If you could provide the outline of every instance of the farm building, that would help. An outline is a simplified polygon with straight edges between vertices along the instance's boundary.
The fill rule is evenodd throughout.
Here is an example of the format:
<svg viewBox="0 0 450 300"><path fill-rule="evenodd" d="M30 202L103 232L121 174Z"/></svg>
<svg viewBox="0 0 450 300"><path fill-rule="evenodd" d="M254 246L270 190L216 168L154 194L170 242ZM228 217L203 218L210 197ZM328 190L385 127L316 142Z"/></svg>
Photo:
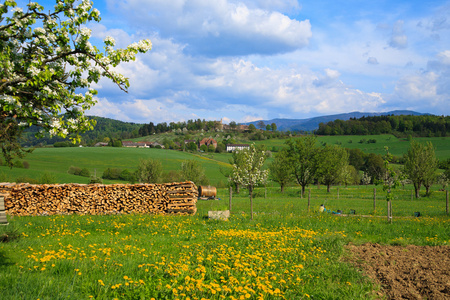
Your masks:
<svg viewBox="0 0 450 300"><path fill-rule="evenodd" d="M205 138L203 139L199 142L199 146L205 145L209 147L211 145L213 145L215 149L216 147L217 149L217 141L213 140L215 139L209 138Z"/></svg>
<svg viewBox="0 0 450 300"><path fill-rule="evenodd" d="M239 151L245 149L249 149L250 145L246 144L227 144L226 149L227 152Z"/></svg>

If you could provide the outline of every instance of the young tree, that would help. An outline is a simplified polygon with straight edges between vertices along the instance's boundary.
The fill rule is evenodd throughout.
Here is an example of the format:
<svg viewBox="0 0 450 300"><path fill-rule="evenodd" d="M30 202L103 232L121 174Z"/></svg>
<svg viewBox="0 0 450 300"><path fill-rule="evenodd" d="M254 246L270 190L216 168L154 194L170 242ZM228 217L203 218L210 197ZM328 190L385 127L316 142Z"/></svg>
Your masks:
<svg viewBox="0 0 450 300"><path fill-rule="evenodd" d="M266 125L265 125L264 121L261 120L257 122L257 126L260 130L264 129Z"/></svg>
<svg viewBox="0 0 450 300"><path fill-rule="evenodd" d="M80 141L79 133L93 128L95 121L88 119L85 114L96 102L94 96L98 92L90 87L104 77L111 79L121 90L126 91L129 85L128 79L114 70L121 62L133 61L138 52L144 53L150 50L152 46L150 40L143 40L124 49L114 49L115 41L109 36L104 39L104 51L102 52L89 42L91 31L85 25L91 21L100 22L100 14L97 9L93 9L91 0L76 1L64 0L57 1L53 11L44 12L44 7L34 2L28 3L26 9L18 8L15 1L4 1L0 6L0 134L0 141L4 157L9 165L15 156L23 156L25 152L19 143L23 129L34 125L40 127L37 137L42 137L46 131L52 136L70 137L74 141Z"/></svg>
<svg viewBox="0 0 450 300"><path fill-rule="evenodd" d="M136 172L136 176L139 182L144 183L157 183L160 179L162 175L163 169L161 161L151 159L145 160L141 159L140 163Z"/></svg>
<svg viewBox="0 0 450 300"><path fill-rule="evenodd" d="M193 181L195 184L200 185L205 185L209 184L209 181L205 174L205 171L198 161L194 160L187 160L182 162L181 167L182 180L189 181Z"/></svg>
<svg viewBox="0 0 450 300"><path fill-rule="evenodd" d="M276 182L280 184L281 192L284 193L284 188L292 179L292 175L291 164L286 148L277 153L274 160L269 167L271 179Z"/></svg>
<svg viewBox="0 0 450 300"><path fill-rule="evenodd" d="M289 158L290 164L292 167L292 172L297 182L302 188L301 193L303 197L306 187L308 184L312 183L315 176L316 168L315 156L316 156L318 152L318 148L316 145L316 138L312 136L307 136L296 139L290 139L286 141L287 146L287 154Z"/></svg>
<svg viewBox="0 0 450 300"><path fill-rule="evenodd" d="M274 133L277 129L277 127L276 123L272 123L271 125L271 129Z"/></svg>
<svg viewBox="0 0 450 300"><path fill-rule="evenodd" d="M253 191L254 187L266 182L268 175L268 170L262 170L263 166L266 159L266 152L260 149L257 149L253 143L248 149L244 149L236 153L238 158L233 165L233 170L231 175L230 180L246 187L249 191L251 211L251 218L253 221Z"/></svg>
<svg viewBox="0 0 450 300"><path fill-rule="evenodd" d="M405 163L404 164L404 172L412 182L414 186L416 198L419 198L419 192L422 184L432 185L429 183L434 179L437 168L437 160L435 154L435 150L431 142L424 144L419 143L413 140L411 143L407 153L404 156Z"/></svg>
<svg viewBox="0 0 450 300"><path fill-rule="evenodd" d="M339 146L335 145L328 145L319 152L317 159L317 175L320 181L327 186L327 191L329 194L331 185L336 184L341 182L345 170L348 165L348 155L347 151L343 148Z"/></svg>

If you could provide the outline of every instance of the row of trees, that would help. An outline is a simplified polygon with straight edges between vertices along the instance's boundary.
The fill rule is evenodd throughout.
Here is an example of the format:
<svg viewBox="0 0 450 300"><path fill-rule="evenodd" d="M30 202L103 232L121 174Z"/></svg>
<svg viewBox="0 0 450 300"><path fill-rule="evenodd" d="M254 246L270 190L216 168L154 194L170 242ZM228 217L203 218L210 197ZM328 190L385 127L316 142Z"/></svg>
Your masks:
<svg viewBox="0 0 450 300"><path fill-rule="evenodd" d="M424 185L428 194L432 184L437 182L436 171L438 167L434 146L429 142L424 145L413 140L407 153L403 156L404 164L403 168L394 171L387 164L392 162L392 155L381 156L376 154L358 155L360 150L348 150L336 145L317 146L315 136L307 136L300 138L286 140L286 147L276 154L273 163L269 166L271 179L281 185L282 192L286 185L294 181L301 186L302 197L308 185L313 183L326 185L329 193L331 185L340 184L352 184L361 182L367 184L371 182L378 184L393 180L400 182L406 179L413 183L416 197L419 197L420 188ZM443 175L449 178L450 169L447 169ZM365 170L361 179L358 173L361 169ZM239 165L239 159L235 159L235 164Z"/></svg>
<svg viewBox="0 0 450 300"><path fill-rule="evenodd" d="M319 135L373 135L389 133L397 134L401 135L410 134L417 136L422 136L426 137L431 136L446 136L450 129L450 116L421 115L417 116L413 115L390 115L386 116L381 116L363 117L358 119L352 118L346 121L340 120L331 121L326 123L320 123L318 129L314 132Z"/></svg>

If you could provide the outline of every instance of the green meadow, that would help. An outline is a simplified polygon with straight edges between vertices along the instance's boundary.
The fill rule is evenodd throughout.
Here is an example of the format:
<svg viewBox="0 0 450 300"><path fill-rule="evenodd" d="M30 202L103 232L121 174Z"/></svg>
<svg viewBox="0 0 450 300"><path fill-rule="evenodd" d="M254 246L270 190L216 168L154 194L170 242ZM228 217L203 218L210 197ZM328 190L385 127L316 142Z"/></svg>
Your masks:
<svg viewBox="0 0 450 300"><path fill-rule="evenodd" d="M422 198L409 204L423 208L435 206L424 210L422 217L412 217L403 205L399 205L394 201L394 217L391 224L381 215L385 200L378 199L380 212L371 217L360 216L358 211L370 213L371 199L348 200L351 187L346 193L340 190L339 201L335 189L326 206L331 209L356 209L358 215L344 216L318 212L318 205L325 200L312 197L310 211L307 207L307 200L296 197L298 190L292 189L281 195L274 189L265 190L261 188L256 191L254 220L250 220L248 195L244 191L232 197L232 214L228 221L211 220L206 217L207 211L221 209L229 204L227 189L219 189L220 200L198 201L198 213L194 216L146 215L125 214L97 216L81 215L8 217L10 225L0 227L0 237L8 234L9 240L0 244L0 292L3 299L221 299L380 299L380 288L350 264L352 259L343 247L348 244L377 243L393 245L450 245L450 221L439 195L432 198ZM362 194L371 194L369 187Z"/></svg>
<svg viewBox="0 0 450 300"><path fill-rule="evenodd" d="M220 171L224 168L230 167L229 162L232 154L226 153L192 153L172 150L140 148L86 147L74 148L51 148L36 148L32 153L27 155L23 160L29 163L29 169L9 168L5 166L0 166L0 181L14 181L19 177L26 177L37 179L44 173L52 174L57 183L88 183L89 178L82 177L68 174L67 172L71 166L88 169L92 175L101 176L106 168L118 168L133 171L137 169L140 159L156 159L161 161L165 172L179 171L182 161L191 159L198 160L204 168L211 185L226 186L227 179ZM393 155L400 156L407 152L410 143L405 139L399 139L392 135L378 135L376 136L322 136L318 137L317 143L322 145L327 144L334 144L349 148L358 148L367 153L384 154L386 145ZM420 142L431 141L436 149L436 156L442 160L450 158L450 137L443 138L415 138ZM269 139L261 141L255 141L255 144L264 144L269 150L280 149L285 145L285 139ZM115 181L104 180L104 184L115 183ZM374 139L377 143L367 143L368 139ZM251 143L254 141L242 140L241 143ZM271 162L273 158L268 158L266 165ZM365 143L360 143L364 139Z"/></svg>
<svg viewBox="0 0 450 300"><path fill-rule="evenodd" d="M59 183L87 183L88 178L67 174L70 165L86 169L100 176L106 168L136 169L140 159L161 159L165 171L178 171L183 160L194 159L201 162L211 183L218 186L216 200L198 200L196 214L192 216L170 215L120 214L112 215L8 216L9 225L0 227L0 294L3 299L225 299L380 299L381 288L351 265L352 258L344 246L350 244L377 243L389 245L450 245L450 218L447 211L448 193L435 184L429 196L422 192L418 199L412 197L412 186L406 185L394 190L392 223L386 219L387 206L382 186L334 186L328 194L325 186L309 186L305 196L301 197L299 186L288 186L283 194L274 183L254 190L254 219L250 221L250 204L248 191L244 189L231 195L231 217L226 221L207 219L208 211L230 209L230 194L228 188L219 188L227 180L220 172L221 167L227 167L230 154L191 153L168 150L106 147L102 148L37 148L23 160L29 162L29 169L0 167L1 180L10 180L22 176L37 178L44 173L51 173ZM357 137L339 137L319 138L318 142L363 147L378 147L386 145L401 154L409 143L382 135L375 144L361 144ZM447 139L432 139L441 158L449 158ZM269 147L283 146L283 140L265 140ZM320 204L325 204L327 212L319 213Z"/></svg>
<svg viewBox="0 0 450 300"><path fill-rule="evenodd" d="M322 145L326 144L333 145L339 145L345 148L354 149L359 149L366 153L372 153L384 155L385 153L385 146L389 147L390 153L396 156L401 156L408 151L410 143L406 138L398 138L393 135L387 134L385 135L345 136L318 136L317 141L318 145ZM438 159L445 159L450 158L450 137L422 137L418 138L412 138L416 141L421 142L419 143L432 142L436 150L436 155ZM270 150L274 148L279 149L285 145L285 140L281 139L267 139L269 140L255 141L255 144L264 144ZM367 143L371 139L377 141L374 143Z"/></svg>
<svg viewBox="0 0 450 300"><path fill-rule="evenodd" d="M0 166L0 174L5 180L13 181L20 176L24 176L37 179L45 172L52 174L58 183L88 183L89 178L68 174L68 171L71 166L88 169L92 175L101 176L106 168L114 168L127 169L134 172L137 168L141 159L153 159L161 161L165 172L174 171L179 171L181 167L181 163L186 160L198 160L205 169L206 175L212 184L227 180L220 172L221 167L229 167L228 160L231 156L228 154L217 154L219 153L198 155L180 151L146 148L82 147L70 147L68 148L36 148L32 153L27 155L23 160L29 163L29 169L25 169L15 168L11 169L5 166ZM104 183L113 183L121 181L113 181L105 180Z"/></svg>

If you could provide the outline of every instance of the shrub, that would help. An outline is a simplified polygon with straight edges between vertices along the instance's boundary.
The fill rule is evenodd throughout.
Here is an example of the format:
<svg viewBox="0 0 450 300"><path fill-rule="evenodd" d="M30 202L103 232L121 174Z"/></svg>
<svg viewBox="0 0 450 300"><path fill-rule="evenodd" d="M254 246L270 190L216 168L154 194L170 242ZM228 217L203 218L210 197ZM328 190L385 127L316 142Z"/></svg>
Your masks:
<svg viewBox="0 0 450 300"><path fill-rule="evenodd" d="M42 184L55 184L57 182L56 178L53 174L46 172L45 172L40 176L39 181L39 183Z"/></svg>
<svg viewBox="0 0 450 300"><path fill-rule="evenodd" d="M79 175L81 172L81 168L73 166L71 166L68 171L69 174L75 175Z"/></svg>
<svg viewBox="0 0 450 300"><path fill-rule="evenodd" d="M18 183L25 183L36 184L40 183L36 179L24 176L22 176L18 177L15 181Z"/></svg>
<svg viewBox="0 0 450 300"><path fill-rule="evenodd" d="M91 175L89 182L89 184L102 184L103 182L101 178L100 177L92 176Z"/></svg>
<svg viewBox="0 0 450 300"><path fill-rule="evenodd" d="M13 164L14 167L19 168L24 168L23 162L19 160L16 160Z"/></svg>
<svg viewBox="0 0 450 300"><path fill-rule="evenodd" d="M126 169L125 169L121 171L119 177L120 180L128 181L132 183L136 182L136 179L134 174L128 170Z"/></svg>
<svg viewBox="0 0 450 300"><path fill-rule="evenodd" d="M177 182L181 181L181 173L173 170L170 171L163 174L161 179L163 183Z"/></svg>
<svg viewBox="0 0 450 300"><path fill-rule="evenodd" d="M115 168L107 168L103 173L103 174L101 177L104 179L116 180L120 179L120 175L122 171L121 169Z"/></svg>
<svg viewBox="0 0 450 300"><path fill-rule="evenodd" d="M148 159L150 160L141 160L136 173L136 177L140 182L145 183L157 183L161 177L163 170L162 164L160 161L156 160Z"/></svg>
<svg viewBox="0 0 450 300"><path fill-rule="evenodd" d="M29 169L30 166L28 162L26 161L24 161L23 164L23 166L25 169Z"/></svg>
<svg viewBox="0 0 450 300"><path fill-rule="evenodd" d="M83 168L79 174L79 176L88 177L90 177L90 172L87 168Z"/></svg>

